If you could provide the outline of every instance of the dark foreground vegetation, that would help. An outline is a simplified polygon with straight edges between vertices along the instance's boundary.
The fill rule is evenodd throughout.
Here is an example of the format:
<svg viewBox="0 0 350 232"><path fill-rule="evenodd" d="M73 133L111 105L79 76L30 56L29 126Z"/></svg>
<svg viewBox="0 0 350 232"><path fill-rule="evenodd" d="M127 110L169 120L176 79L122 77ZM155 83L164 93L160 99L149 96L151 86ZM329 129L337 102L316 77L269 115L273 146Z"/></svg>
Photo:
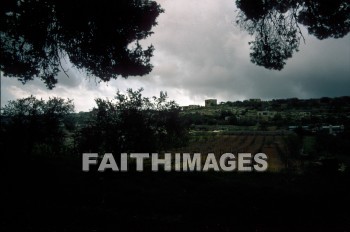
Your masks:
<svg viewBox="0 0 350 232"><path fill-rule="evenodd" d="M148 172L136 173L132 171L124 173L117 172L111 173L81 172L81 159L37 157L20 161L13 159L6 160L2 169L3 202L2 231L204 231L346 231L350 228L349 211L349 173L311 173L300 175L289 173L205 173L201 172L193 173L156 173Z"/></svg>
<svg viewBox="0 0 350 232"><path fill-rule="evenodd" d="M11 102L2 110L1 142L2 160L1 168L2 186L2 206L1 231L172 231L348 231L350 227L350 191L348 187L350 178L347 148L349 139L347 129L337 135L304 131L301 127L287 133L280 130L271 130L270 125L264 130L225 130L219 133L210 131L209 125L190 125L186 114L181 114L178 106L173 102L166 101L166 93L152 99L142 97L141 91L130 91L125 95L118 93L114 101L97 99L95 108L89 113L80 113L78 119L70 116L74 108L72 101L55 98L45 101L31 97ZM153 172L146 168L146 172L136 172L132 168L127 172L82 172L82 152L111 152L117 156L122 152L165 152L214 152L217 156L225 152L237 153L242 152L263 152L269 155L270 170L262 173L216 172ZM339 161L343 161L344 169L340 168ZM208 128L196 131L197 126ZM231 125L212 125L222 127Z"/></svg>
<svg viewBox="0 0 350 232"><path fill-rule="evenodd" d="M161 92L159 97L148 98L141 96L142 89L135 91L129 89L127 94L122 94L118 92L113 100L96 99L96 107L89 112L78 115L73 114L74 106L72 101L59 98L53 98L46 101L32 96L14 101L10 101L2 110L1 125L2 141L1 139L2 150L6 153L14 153L26 156L36 154L55 156L73 156L87 152L96 152L103 154L107 152L117 154L123 152L142 152L146 151L155 152L161 151L170 147L177 147L185 144L187 140L187 126L179 117L180 109L174 101L167 101L166 93Z"/></svg>

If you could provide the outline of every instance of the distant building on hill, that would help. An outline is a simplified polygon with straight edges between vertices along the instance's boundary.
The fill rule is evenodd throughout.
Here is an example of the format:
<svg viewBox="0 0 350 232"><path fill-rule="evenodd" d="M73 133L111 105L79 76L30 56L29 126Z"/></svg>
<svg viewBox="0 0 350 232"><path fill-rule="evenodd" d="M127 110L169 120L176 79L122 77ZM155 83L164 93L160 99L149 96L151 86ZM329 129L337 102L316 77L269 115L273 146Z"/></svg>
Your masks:
<svg viewBox="0 0 350 232"><path fill-rule="evenodd" d="M257 115L260 120L267 121L271 120L277 113L276 111L259 111L258 110Z"/></svg>
<svg viewBox="0 0 350 232"><path fill-rule="evenodd" d="M182 110L193 110L198 109L202 106L198 105L190 105L186 106L184 106L183 105Z"/></svg>
<svg viewBox="0 0 350 232"><path fill-rule="evenodd" d="M206 99L205 102L205 107L208 107L217 106L217 99Z"/></svg>

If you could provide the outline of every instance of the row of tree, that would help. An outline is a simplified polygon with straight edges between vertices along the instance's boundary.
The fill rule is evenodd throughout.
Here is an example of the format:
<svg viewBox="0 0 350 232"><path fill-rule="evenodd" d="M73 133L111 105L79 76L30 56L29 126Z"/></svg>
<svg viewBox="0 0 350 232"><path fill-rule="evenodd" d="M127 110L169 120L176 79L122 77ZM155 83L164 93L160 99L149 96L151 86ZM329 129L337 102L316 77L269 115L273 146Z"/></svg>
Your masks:
<svg viewBox="0 0 350 232"><path fill-rule="evenodd" d="M1 148L5 153L29 156L33 154L47 154L51 155L68 154L80 154L84 152L98 152L102 153L109 152L115 153L126 152L156 152L169 148L184 145L187 140L187 126L180 118L178 105L173 101L167 101L166 93L161 92L159 97L147 98L142 96L142 89L135 91L129 89L126 94L118 92L113 100L96 99L96 105L83 121L74 116L74 105L71 99L51 98L46 101L33 96L9 102L2 110L1 119L1 137Z"/></svg>

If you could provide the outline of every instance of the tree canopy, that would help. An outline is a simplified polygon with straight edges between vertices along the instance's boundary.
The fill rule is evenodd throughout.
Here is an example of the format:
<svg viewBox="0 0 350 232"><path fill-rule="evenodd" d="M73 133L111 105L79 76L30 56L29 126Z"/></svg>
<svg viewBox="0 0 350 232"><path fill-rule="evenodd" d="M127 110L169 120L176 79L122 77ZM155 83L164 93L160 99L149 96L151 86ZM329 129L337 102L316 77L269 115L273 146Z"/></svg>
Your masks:
<svg viewBox="0 0 350 232"><path fill-rule="evenodd" d="M96 106L91 112L90 121L81 129L79 139L79 148L80 152L92 151L101 153L108 152L118 153L123 152L161 151L165 149L177 147L186 143L187 139L187 125L181 121L180 114L180 107L173 101L167 101L167 94L161 91L159 97L154 97L150 99L142 96L143 88L136 91L129 89L126 94L118 92L113 100L96 99Z"/></svg>
<svg viewBox="0 0 350 232"><path fill-rule="evenodd" d="M54 97L46 101L42 99L38 99L33 96L11 101L1 109L1 132L3 140L1 145L10 152L15 152L15 154L31 154L34 150L41 146L52 153L57 154L61 152L62 145L64 141L64 134L63 129L61 126L65 117L74 111L74 105L72 100Z"/></svg>
<svg viewBox="0 0 350 232"><path fill-rule="evenodd" d="M98 152L102 153L111 152L117 154L123 152L142 152L146 151L157 152L185 145L188 139L188 125L181 119L180 108L174 101L168 101L166 93L160 92L159 97L146 98L142 96L142 89L135 91L129 88L126 94L118 92L113 100L96 98L96 107L89 112L74 114L74 105L72 100L59 98L51 98L46 101L33 96L11 101L1 109L1 135L2 139L0 144L5 153L12 152L17 155L28 157L32 155L43 154L51 154L55 155L66 154L80 154L84 152Z"/></svg>
<svg viewBox="0 0 350 232"><path fill-rule="evenodd" d="M23 83L38 77L42 79L49 89L53 88L57 82L57 75L62 69L61 60L68 58L72 65L83 70L89 75L94 75L102 81L108 81L112 78L142 75L148 74L152 69L150 61L154 49L152 45L143 50L139 42L152 34L151 28L156 25L156 19L163 10L155 1L147 0L120 0L116 1L102 0L97 1L57 0L38 1L34 0L6 0L0 2L0 40L1 44L0 51L1 58L0 67L5 76L16 77Z"/></svg>
<svg viewBox="0 0 350 232"><path fill-rule="evenodd" d="M287 59L292 57L293 53L297 51L302 38L304 39L299 25L305 26L310 34L319 39L334 38L341 38L348 34L350 30L350 4L349 0L314 0L310 1L298 0L236 0L236 4L239 10L237 23L250 34L255 36L255 40L250 42L252 52L250 53L251 61L256 64L265 68L279 70L283 69Z"/></svg>

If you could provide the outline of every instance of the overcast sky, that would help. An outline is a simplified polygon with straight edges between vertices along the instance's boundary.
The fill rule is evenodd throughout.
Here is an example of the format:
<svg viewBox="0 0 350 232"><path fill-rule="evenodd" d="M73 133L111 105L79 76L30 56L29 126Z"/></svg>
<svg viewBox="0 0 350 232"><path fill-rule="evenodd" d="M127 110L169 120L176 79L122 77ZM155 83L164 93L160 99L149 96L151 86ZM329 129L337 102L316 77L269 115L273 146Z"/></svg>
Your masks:
<svg viewBox="0 0 350 232"><path fill-rule="evenodd" d="M59 82L54 90L48 90L40 80L29 81L25 86L14 78L1 77L1 105L3 106L7 101L32 95L46 99L50 96L56 96L73 99L77 112L90 110L95 106L94 99L99 97L112 99L118 89L123 92L128 88L136 89L143 87L145 96L159 95L159 91L166 91L170 99L176 100L178 104L183 105L195 104L204 105L204 100L208 98L215 98L219 101L233 101L253 98L270 99L295 97L302 98L316 98L325 96L332 97L350 95L350 36L340 39L318 40L304 31L306 44L301 43L300 51L287 61L285 68L281 71L272 71L255 65L250 62L248 42L254 39L234 24L236 14L234 0L158 0L166 12L158 16L158 24L154 29L154 34L141 44L147 45L153 44L156 49L152 61L154 68L149 75L141 77L120 78L106 83L96 83L95 79L87 79L83 72L70 68L68 72L69 78L62 74L58 76Z"/></svg>

